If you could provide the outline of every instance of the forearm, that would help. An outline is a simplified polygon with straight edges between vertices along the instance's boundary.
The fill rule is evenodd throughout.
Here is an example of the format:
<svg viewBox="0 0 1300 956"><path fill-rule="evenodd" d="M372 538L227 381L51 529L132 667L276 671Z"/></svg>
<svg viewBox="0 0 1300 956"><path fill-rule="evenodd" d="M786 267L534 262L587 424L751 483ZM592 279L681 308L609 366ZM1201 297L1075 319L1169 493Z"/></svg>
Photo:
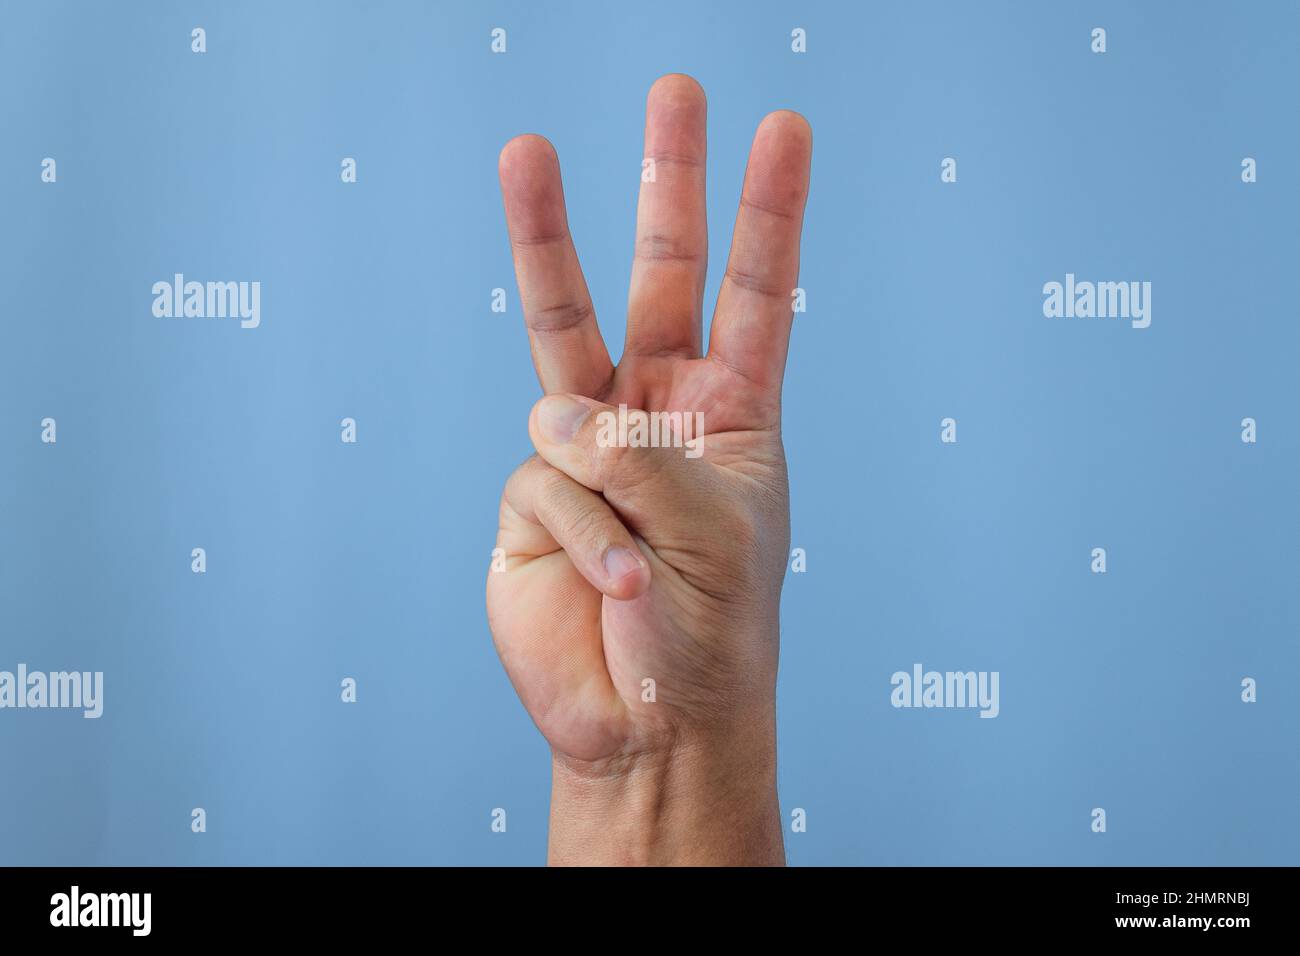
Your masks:
<svg viewBox="0 0 1300 956"><path fill-rule="evenodd" d="M554 759L548 863L555 865L784 865L783 835L776 786L775 734L770 725L716 742L675 749L672 753L639 756L614 767L578 767L561 758Z"/></svg>

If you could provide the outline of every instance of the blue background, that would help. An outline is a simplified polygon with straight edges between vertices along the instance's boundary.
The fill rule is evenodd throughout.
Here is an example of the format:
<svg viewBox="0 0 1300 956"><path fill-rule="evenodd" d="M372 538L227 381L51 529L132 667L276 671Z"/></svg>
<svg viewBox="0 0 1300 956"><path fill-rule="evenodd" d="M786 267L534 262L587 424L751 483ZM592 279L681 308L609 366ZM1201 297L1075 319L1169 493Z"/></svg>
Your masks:
<svg viewBox="0 0 1300 956"><path fill-rule="evenodd" d="M801 275L809 310L797 318L784 393L795 546L808 550L808 572L786 578L779 704L781 805L808 811L808 832L786 835L792 864L1293 864L1300 862L1297 535L1296 241L1300 14L1294 4L655 3L6 3L0 16L0 668L104 670L105 716L85 721L78 711L0 711L0 864L524 864L544 861L550 756L507 682L490 642L481 598L501 485L529 450L525 416L536 396L495 178L497 150L518 132L543 132L560 151L573 231L611 352L621 349L647 88L664 71L691 72L709 93L710 304L724 259L750 136L765 111L793 107L811 119L816 142ZM892 709L889 676L912 666L1001 671L1001 715ZM1083 279L1152 281L1153 325L1043 318L1041 285L1069 271ZM262 325L153 318L151 285L177 271L197 280L261 280ZM1107 548L1109 573L1089 573L1091 548ZM494 26L508 29L508 54L488 52ZM358 679L358 704L339 702L342 677ZM58 419L57 445L39 442L43 417ZM1240 702L1242 677L1259 681L1259 703ZM357 158L359 183L340 182L342 157ZM1089 51L1092 27L1108 29L1108 53ZM940 160L958 159L958 183L940 183ZM1259 160L1259 182L1240 182L1243 156ZM958 444L938 441L945 416L958 419ZM340 442L341 418L358 420L358 444ZM490 832L491 808L508 809L508 833ZM207 548L207 574L190 573L192 547ZM1259 421L1258 444L1239 440L1244 416ZM790 52L791 28L808 30L808 53ZM208 53L190 52L192 27L206 28ZM58 183L39 181L45 156L58 160ZM508 313L489 311L496 286L508 289ZM1107 809L1108 833L1089 830L1095 806ZM191 833L190 808L202 806L209 830Z"/></svg>

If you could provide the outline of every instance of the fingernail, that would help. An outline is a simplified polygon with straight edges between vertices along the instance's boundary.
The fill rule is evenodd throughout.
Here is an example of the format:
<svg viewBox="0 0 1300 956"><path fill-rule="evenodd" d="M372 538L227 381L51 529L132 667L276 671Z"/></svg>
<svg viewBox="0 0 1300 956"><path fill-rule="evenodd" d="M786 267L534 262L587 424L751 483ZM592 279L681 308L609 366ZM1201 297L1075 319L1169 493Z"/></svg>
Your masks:
<svg viewBox="0 0 1300 956"><path fill-rule="evenodd" d="M639 569L642 565L641 558L625 547L611 547L606 551L603 561L605 569L611 581L616 581L628 574Z"/></svg>
<svg viewBox="0 0 1300 956"><path fill-rule="evenodd" d="M558 395L545 398L538 407L538 426L544 438L555 444L564 444L570 442L591 410L587 406L566 396Z"/></svg>

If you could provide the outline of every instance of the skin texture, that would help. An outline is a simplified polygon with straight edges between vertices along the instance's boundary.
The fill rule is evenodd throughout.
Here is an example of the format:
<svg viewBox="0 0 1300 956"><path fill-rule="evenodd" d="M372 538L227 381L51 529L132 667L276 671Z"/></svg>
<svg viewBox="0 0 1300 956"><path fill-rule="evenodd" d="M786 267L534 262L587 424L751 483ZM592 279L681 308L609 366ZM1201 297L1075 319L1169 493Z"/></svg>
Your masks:
<svg viewBox="0 0 1300 956"><path fill-rule="evenodd" d="M691 77L670 74L655 82L647 98L645 156L655 159L655 181L641 183L624 353L616 368L609 359L568 229L558 158L546 139L529 134L510 141L500 155L500 176L508 229L533 359L545 395L530 412L529 433L537 453L508 478L500 508L497 545L505 554L505 570L488 572L487 609L494 641L517 694L553 750L549 859L556 864L781 864L785 860L776 785L775 708L780 594L789 546L788 484L780 427L780 397L791 324L812 147L810 125L795 112L766 115L755 133L707 353L702 355L702 303L707 263L705 92ZM702 455L688 458L683 447L607 447L600 439L600 413L619 407L703 415ZM646 678L654 681L655 701L643 700Z"/></svg>

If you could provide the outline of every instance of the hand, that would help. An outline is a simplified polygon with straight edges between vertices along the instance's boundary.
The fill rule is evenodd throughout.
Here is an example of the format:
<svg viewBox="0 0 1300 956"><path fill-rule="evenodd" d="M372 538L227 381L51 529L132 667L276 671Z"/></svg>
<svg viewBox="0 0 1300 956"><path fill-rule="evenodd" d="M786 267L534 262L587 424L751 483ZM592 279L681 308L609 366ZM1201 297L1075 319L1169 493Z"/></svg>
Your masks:
<svg viewBox="0 0 1300 956"><path fill-rule="evenodd" d="M537 453L509 478L501 503L497 546L506 553L505 571L488 573L487 606L493 637L513 685L553 751L551 862L783 863L781 823L775 788L775 692L779 635L778 610L789 544L788 488L780 428L780 394L798 276L800 233L809 177L811 130L801 115L783 111L767 115L755 134L706 356L702 354L702 303L707 261L704 92L693 79L673 74L656 81L648 96L645 153L654 163L654 177L641 184L624 356L615 369L604 345L569 233L557 157L546 139L518 136L501 153L500 174L512 250L535 367L546 395L532 410L528 428ZM704 435L698 447L619 447L602 440L601 425L618 407L703 417Z"/></svg>

